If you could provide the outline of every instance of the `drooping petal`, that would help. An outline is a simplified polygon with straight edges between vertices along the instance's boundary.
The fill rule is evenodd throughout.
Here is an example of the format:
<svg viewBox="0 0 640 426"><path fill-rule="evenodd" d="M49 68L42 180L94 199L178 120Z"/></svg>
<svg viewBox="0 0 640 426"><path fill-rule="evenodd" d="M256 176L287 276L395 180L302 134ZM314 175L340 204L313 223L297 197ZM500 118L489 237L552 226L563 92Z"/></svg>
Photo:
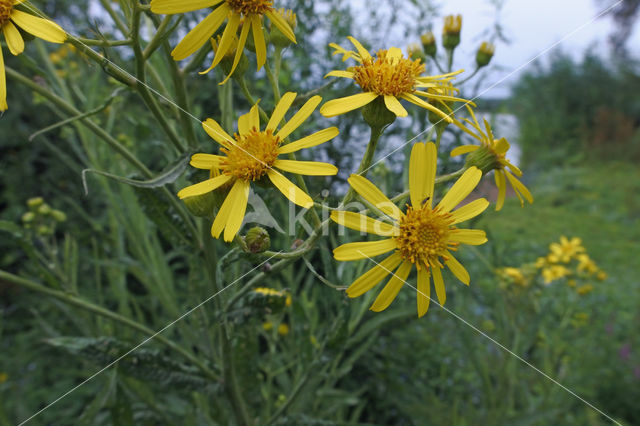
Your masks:
<svg viewBox="0 0 640 426"><path fill-rule="evenodd" d="M321 114L326 117L333 117L354 110L370 103L379 96L372 92L365 92L354 95L327 101L320 109Z"/></svg>
<svg viewBox="0 0 640 426"><path fill-rule="evenodd" d="M393 238L378 241L358 242L344 244L334 249L333 253L336 260L343 261L359 260L362 259L375 257L393 250L397 248L397 243Z"/></svg>
<svg viewBox="0 0 640 426"><path fill-rule="evenodd" d="M224 85L229 79L233 74L236 68L239 63L242 56L249 32L251 26L249 22L246 22L242 27L240 36L234 57L234 60L230 71L226 78L218 85ZM208 70L200 73L200 74L204 74L208 72Z"/></svg>
<svg viewBox="0 0 640 426"><path fill-rule="evenodd" d="M178 192L178 198L183 199L189 197L200 195L210 192L218 188L228 182L231 178L231 176L225 175L221 175L214 178L210 179L204 181L187 187Z"/></svg>
<svg viewBox="0 0 640 426"><path fill-rule="evenodd" d="M380 293L370 308L373 312L379 312L385 310L393 301L405 283L413 264L408 261L404 261L392 276L387 284Z"/></svg>
<svg viewBox="0 0 640 426"><path fill-rule="evenodd" d="M451 213L454 220L453 225L470 219L480 214L488 207L490 203L485 198L481 198L473 201L463 206L456 210Z"/></svg>
<svg viewBox="0 0 640 426"><path fill-rule="evenodd" d="M533 203L533 198L530 192L525 185L521 183L518 179L511 175L511 173L504 171L507 178L516 191L516 193L520 193L530 204ZM521 204L524 204L521 199Z"/></svg>
<svg viewBox="0 0 640 426"><path fill-rule="evenodd" d="M409 167L409 187L411 203L414 208L419 208L421 207L426 195L426 187L425 189L426 180L424 174L424 170L426 163L426 148L424 143L416 143L412 148Z"/></svg>
<svg viewBox="0 0 640 426"><path fill-rule="evenodd" d="M451 151L450 156L452 157L465 154L476 150L480 147L476 145L467 145L463 146L460 146L455 148Z"/></svg>
<svg viewBox="0 0 640 426"><path fill-rule="evenodd" d="M424 316L427 312L429 307L430 297L430 275L428 269L422 266L418 271L417 288L417 306L418 316L420 317Z"/></svg>
<svg viewBox="0 0 640 426"><path fill-rule="evenodd" d="M452 255L448 252L449 259L445 263L456 277L462 282L468 286L470 282L470 277L468 272L460 262Z"/></svg>
<svg viewBox="0 0 640 426"><path fill-rule="evenodd" d="M399 234L399 229L394 225L374 219L360 213L347 211L332 211L331 215L331 219L337 223L353 230L365 232L381 236L395 236Z"/></svg>
<svg viewBox="0 0 640 426"><path fill-rule="evenodd" d="M496 203L496 211L501 210L504 204L505 199L506 195L506 180L504 174L506 173L502 170L495 170L494 173L495 182L498 189L498 195Z"/></svg>
<svg viewBox="0 0 640 426"><path fill-rule="evenodd" d="M449 190L437 206L440 208L441 212L446 213L450 211L472 192L478 184L482 176L482 172L473 165L471 168L467 169L464 173Z"/></svg>
<svg viewBox="0 0 640 426"><path fill-rule="evenodd" d="M385 104L388 110L394 113L398 117L404 117L408 116L408 113L395 96L389 95L385 95L384 98Z"/></svg>
<svg viewBox="0 0 640 426"><path fill-rule="evenodd" d="M289 25L283 17L279 13L271 11L264 13L271 21L280 31L284 35L290 40L294 43L297 43L295 35L293 31Z"/></svg>
<svg viewBox="0 0 640 426"><path fill-rule="evenodd" d="M228 148L236 143L235 142L234 139L226 133L218 123L214 119L209 118L202 123L203 128L208 135L217 142L223 146Z"/></svg>
<svg viewBox="0 0 640 426"><path fill-rule="evenodd" d="M67 38L66 32L57 24L50 20L37 17L21 11L17 9L13 9L10 16L11 20L25 31L43 40L54 43L63 43Z"/></svg>
<svg viewBox="0 0 640 426"><path fill-rule="evenodd" d="M262 16L256 14L250 18L252 29L257 60L257 70L259 70L263 67L266 62L267 51L266 50L266 44L263 29L263 25Z"/></svg>
<svg viewBox="0 0 640 426"><path fill-rule="evenodd" d="M446 299L446 293L443 279L441 269L440 267L431 265L432 274L437 297L440 305L444 306Z"/></svg>
<svg viewBox="0 0 640 426"><path fill-rule="evenodd" d="M354 298L360 296L370 290L375 286L398 266L402 260L401 256L397 252L392 254L374 266L358 278L347 288L346 293L350 298Z"/></svg>
<svg viewBox="0 0 640 426"><path fill-rule="evenodd" d="M234 238L240 229L245 215L250 189L250 185L248 181L241 180L237 180L230 192L236 191L237 193L233 198L233 203L231 206L231 211L227 221L224 233L224 240L227 242L231 242Z"/></svg>
<svg viewBox="0 0 640 426"><path fill-rule="evenodd" d="M172 0L151 0L150 7L152 12L158 14L176 14L189 12L213 6L221 2L223 0L178 0L180 1Z"/></svg>
<svg viewBox="0 0 640 426"><path fill-rule="evenodd" d="M313 199L301 189L294 184L281 173L273 169L268 171L268 176L272 183L292 202L304 208L311 208L313 205Z"/></svg>
<svg viewBox="0 0 640 426"><path fill-rule="evenodd" d="M299 150L319 145L332 139L340 133L337 127L332 127L320 131L296 141L290 143L279 148L279 154L286 154L298 151Z"/></svg>
<svg viewBox="0 0 640 426"><path fill-rule="evenodd" d="M353 37L352 36L348 36L349 41L354 45L360 56L362 60L364 60L368 58L372 58L368 51L364 48L360 42Z"/></svg>
<svg viewBox="0 0 640 426"><path fill-rule="evenodd" d="M17 55L21 54L24 50L24 41L19 31L16 27L11 21L8 21L3 24L2 29L8 46L10 51L13 55Z"/></svg>
<svg viewBox="0 0 640 426"><path fill-rule="evenodd" d="M4 61L2 48L0 44L0 112L6 111L8 108L7 102L6 79Z"/></svg>
<svg viewBox="0 0 640 426"><path fill-rule="evenodd" d="M329 176L336 175L338 171L337 167L331 164L322 162L309 161L289 160L277 159L274 163L274 167L275 167L284 171L302 175L315 176Z"/></svg>
<svg viewBox="0 0 640 426"><path fill-rule="evenodd" d="M456 229L451 232L450 238L449 236L450 241L464 244L473 245L480 245L486 243L487 239L485 231L476 229Z"/></svg>
<svg viewBox="0 0 640 426"><path fill-rule="evenodd" d="M399 220L402 213L399 208L372 183L364 177L354 174L349 177L348 181L352 188L366 200L368 201L384 213L396 220Z"/></svg>
<svg viewBox="0 0 640 426"><path fill-rule="evenodd" d="M219 238L223 231L227 225L233 213L233 207L235 203L234 198L239 195L238 189L242 187L237 181L229 192L215 218L211 228L211 235L215 238Z"/></svg>
<svg viewBox="0 0 640 426"><path fill-rule="evenodd" d="M224 157L217 155L206 154L202 153L197 153L199 154L194 154L191 158L190 165L196 168L205 170L209 170L213 168L219 168L223 160L224 162Z"/></svg>
<svg viewBox="0 0 640 426"><path fill-rule="evenodd" d="M451 117L436 107L428 103L414 95L406 93L400 97L408 101L435 113L441 117L444 120L450 123L453 121Z"/></svg>
<svg viewBox="0 0 640 426"><path fill-rule="evenodd" d="M274 110L266 127L266 130L270 130L274 131L285 117L286 113L291 106L297 95L296 93L292 92L286 92L281 98Z"/></svg>
<svg viewBox="0 0 640 426"><path fill-rule="evenodd" d="M286 138L301 125L303 124L305 120L309 117L321 102L322 98L316 95L309 99L300 109L280 130L276 135L278 137L282 140Z"/></svg>
<svg viewBox="0 0 640 426"><path fill-rule="evenodd" d="M337 77L353 79L354 75L354 73L352 72L340 70L334 70L325 75L324 78L331 77Z"/></svg>
<svg viewBox="0 0 640 426"><path fill-rule="evenodd" d="M206 70L200 73L201 74L207 73L217 66L232 46L234 38L236 37L237 31L240 24L240 15L233 12L228 12L228 21L220 41L213 61L210 67ZM225 7L226 2L222 7Z"/></svg>
<svg viewBox="0 0 640 426"><path fill-rule="evenodd" d="M203 46L217 30L222 24L229 14L230 10L229 6L225 2L211 13L185 36L178 44L171 53L174 60L182 60L190 56Z"/></svg>

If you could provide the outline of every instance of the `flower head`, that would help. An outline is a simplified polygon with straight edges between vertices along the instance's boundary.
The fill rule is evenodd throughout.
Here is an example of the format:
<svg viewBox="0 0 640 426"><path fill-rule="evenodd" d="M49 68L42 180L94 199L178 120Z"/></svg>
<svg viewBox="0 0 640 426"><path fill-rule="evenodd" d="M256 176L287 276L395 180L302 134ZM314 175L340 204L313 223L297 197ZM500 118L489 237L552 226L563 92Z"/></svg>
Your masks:
<svg viewBox="0 0 640 426"><path fill-rule="evenodd" d="M290 200L301 207L310 208L313 204L312 198L286 178L280 171L306 175L326 176L337 174L337 168L331 164L309 161L297 161L280 159L278 155L291 153L327 142L338 134L338 129L334 127L325 129L293 142L285 144L287 137L295 130L310 116L321 101L320 97L316 96L307 101L297 113L277 131L280 124L295 99L296 94L289 92L282 97L265 128L261 130L258 106L254 105L249 112L238 119L238 132L232 138L213 118L203 122L203 128L213 139L221 145L221 156L201 153L193 156L190 164L199 169L220 171L219 176L212 172L212 178L181 190L177 195L181 198L202 195L228 184L231 188L212 225L211 234L217 239L224 229L224 241L231 241L240 229L246 209L251 182L266 178Z"/></svg>
<svg viewBox="0 0 640 426"><path fill-rule="evenodd" d="M388 238L379 241L347 243L335 249L334 256L337 260L344 261L371 258L389 252L394 252L353 282L346 291L349 297L357 297L370 290L388 275L393 274L388 283L382 290L370 309L377 312L386 309L396 297L414 265L418 272L417 289L418 316L422 316L427 312L430 298L430 277L433 277L434 285L440 304L445 304L446 294L441 271L446 265L459 280L468 285L470 280L469 274L452 254L461 244L480 245L487 241L485 232L481 230L459 229L456 225L480 214L490 204L484 199L477 199L457 209L453 210L476 187L482 176L481 171L474 167L467 170L445 195L437 206L433 207L433 202L437 155L435 145L431 143L418 143L413 146L410 160L409 177L410 204L404 213L363 176L351 175L349 182L354 190L392 220L390 224L358 213L343 211L334 211L331 216L332 220L349 228Z"/></svg>
<svg viewBox="0 0 640 426"><path fill-rule="evenodd" d="M580 238L574 237L570 240L565 236L561 236L559 243L551 243L549 247L550 251L548 258L551 263L569 263L572 259L577 258L578 254L583 253L585 250L582 245L582 241Z"/></svg>
<svg viewBox="0 0 640 426"><path fill-rule="evenodd" d="M66 33L60 26L49 20L38 17L15 8L19 4L24 0L0 0L0 29L4 35L9 51L14 55L20 55L23 51L25 46L23 38L18 27L28 33L49 42L58 43L63 43L66 39ZM0 111L5 111L8 107L6 97L7 97L5 69L2 49L0 45Z"/></svg>
<svg viewBox="0 0 640 426"><path fill-rule="evenodd" d="M476 63L479 68L483 67L489 64L495 52L495 47L492 43L486 42L482 42L476 54Z"/></svg>
<svg viewBox="0 0 640 426"><path fill-rule="evenodd" d="M431 57L435 57L437 51L437 47L435 37L432 31L428 31L420 36L421 41L425 54Z"/></svg>
<svg viewBox="0 0 640 426"><path fill-rule="evenodd" d="M263 17L265 16L289 39L295 43L296 39L292 29L285 19L275 11L272 0L152 0L150 5L152 12L160 14L172 14L183 13L218 5L208 16L188 33L172 52L172 56L176 60L185 59L200 49L222 25L226 20L227 22L211 66L202 73L207 73L217 66L230 50L235 50L234 60L229 75L221 84L225 83L235 70L240 60L250 32L252 33L257 57L257 66L260 70L266 61L266 45L263 29ZM236 37L238 42L233 44ZM240 35L236 36L240 29Z"/></svg>
<svg viewBox="0 0 640 426"><path fill-rule="evenodd" d="M344 71L335 70L325 75L352 79L361 87L363 93L329 101L323 105L320 111L325 117L332 117L351 111L369 104L379 97L383 98L387 109L400 118L409 115L398 99L403 99L437 114L447 121L452 122L452 118L447 114L421 98L468 102L470 101L450 96L437 90L441 83L450 81L463 70L443 75L429 76L421 76L425 71L425 64L419 59L413 60L404 56L401 50L395 47L385 50L379 50L374 58L354 37L347 37L356 48L357 52L347 50L333 43L329 45L335 49L334 55L339 54L343 55L343 61L353 59L359 64ZM430 88L435 89L435 93L422 90Z"/></svg>
<svg viewBox="0 0 640 426"><path fill-rule="evenodd" d="M459 35L461 31L462 21L462 16L458 14L459 15L449 15L445 16L444 20L443 33L445 35Z"/></svg>
<svg viewBox="0 0 640 426"><path fill-rule="evenodd" d="M473 120L463 119L466 124L454 119L455 124L464 131L479 141L482 145L463 145L452 150L451 156L455 156L470 153L466 161L467 165L479 167L485 173L495 169L495 181L499 192L495 210L500 210L503 206L506 195L506 181L509 181L520 201L523 206L525 200L532 204L533 198L529 190L515 176L522 177L522 171L505 157L511 145L505 138L495 139L490 125L485 118L484 123L484 130L480 125L472 109L466 106Z"/></svg>

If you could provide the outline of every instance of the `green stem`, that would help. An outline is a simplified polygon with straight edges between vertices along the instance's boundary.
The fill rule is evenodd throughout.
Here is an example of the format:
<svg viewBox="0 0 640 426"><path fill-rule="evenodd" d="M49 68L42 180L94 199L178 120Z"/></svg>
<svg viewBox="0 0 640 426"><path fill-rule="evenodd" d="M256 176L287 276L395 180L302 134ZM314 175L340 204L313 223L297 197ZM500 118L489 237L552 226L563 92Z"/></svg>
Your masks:
<svg viewBox="0 0 640 426"><path fill-rule="evenodd" d="M226 329L226 324L222 324L220 328L221 332L221 340L223 351L223 366L225 385L225 390L227 390L229 398L237 420L237 424L245 425L249 425L253 424L243 397L238 384L234 360L232 354L230 342Z"/></svg>
<svg viewBox="0 0 640 426"><path fill-rule="evenodd" d="M377 128L371 127L371 133L369 142L362 160L355 174L365 177L371 165L377 146L379 140L384 131L384 128ZM355 195L354 188L350 187L340 204L339 208L342 207L353 199Z"/></svg>
<svg viewBox="0 0 640 426"><path fill-rule="evenodd" d="M40 284L4 271L0 269L0 279L26 288L33 291L50 296L68 304L85 310L115 321L139 331L163 344L172 350L180 354L200 369L209 379L217 381L220 379L218 375L202 364L198 358L180 346L163 336L141 324L133 320L101 307L74 295L64 292L48 288Z"/></svg>

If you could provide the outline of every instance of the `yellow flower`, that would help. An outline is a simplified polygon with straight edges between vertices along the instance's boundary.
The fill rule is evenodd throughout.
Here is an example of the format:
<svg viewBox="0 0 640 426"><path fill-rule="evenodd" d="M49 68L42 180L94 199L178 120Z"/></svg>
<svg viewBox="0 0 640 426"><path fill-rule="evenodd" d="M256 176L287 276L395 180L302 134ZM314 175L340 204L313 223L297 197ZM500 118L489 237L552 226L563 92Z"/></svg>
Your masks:
<svg viewBox="0 0 640 426"><path fill-rule="evenodd" d="M459 15L449 15L445 17L443 31L443 35L459 35L461 31L462 21L462 16L458 14Z"/></svg>
<svg viewBox="0 0 640 426"><path fill-rule="evenodd" d="M608 276L607 273L601 270L597 273L596 277L599 281L603 281L607 279Z"/></svg>
<svg viewBox="0 0 640 426"><path fill-rule="evenodd" d="M578 263L579 261L577 268L578 272L585 272L591 275L598 273L599 269L593 260L586 254L581 254L577 255Z"/></svg>
<svg viewBox="0 0 640 426"><path fill-rule="evenodd" d="M339 77L352 79L362 88L363 93L328 101L321 107L320 112L326 117L332 117L351 111L369 104L379 97L383 97L386 108L400 118L409 114L398 99L403 99L437 114L448 122L452 122L451 116L420 98L468 102L467 100L449 96L442 92L437 93L429 92L419 89L440 88L439 83L448 82L463 70L448 74L432 76L421 76L425 71L425 65L420 59L412 60L405 57L399 48L393 47L387 50L378 51L375 58L353 37L347 37L356 48L357 52L347 50L333 43L329 45L335 49L334 55L339 54L343 55L343 61L352 58L360 64L345 71L333 70L324 77Z"/></svg>
<svg viewBox="0 0 640 426"><path fill-rule="evenodd" d="M457 250L460 244L479 245L488 241L483 230L459 229L454 225L476 216L485 210L489 203L483 197L452 211L478 184L483 173L474 167L467 170L451 188L436 207L432 207L437 159L436 147L432 142L414 144L410 158L409 175L410 204L404 213L367 179L358 175L352 175L348 180L354 190L390 218L394 223L383 222L355 212L339 211L332 212L331 219L345 227L389 238L377 241L348 243L334 249L334 257L340 261L346 261L370 258L392 251L390 255L353 282L346 291L349 297L357 297L370 290L395 270L390 280L380 293L370 309L377 312L386 309L396 297L415 264L418 272L417 287L417 309L420 317L427 313L430 297L430 276L432 276L436 293L440 304L444 305L446 297L441 269L446 265L460 281L468 285L471 278L466 270L450 252Z"/></svg>
<svg viewBox="0 0 640 426"><path fill-rule="evenodd" d="M60 26L49 20L41 18L14 8L14 6L21 4L25 0L0 0L0 28L4 34L5 40L10 52L14 55L18 55L22 53L25 47L23 38L19 30L16 25L26 32L43 40L55 43L63 43L66 39L66 33ZM3 53L0 45L0 111L4 111L8 109L5 71Z"/></svg>
<svg viewBox="0 0 640 426"><path fill-rule="evenodd" d="M547 267L542 270L542 274L545 284L548 284L556 280L570 275L571 271L567 268L563 266L559 265L552 265Z"/></svg>
<svg viewBox="0 0 640 426"><path fill-rule="evenodd" d="M268 331L269 331L273 329L273 323L271 322L264 322L262 325L263 330Z"/></svg>
<svg viewBox="0 0 640 426"><path fill-rule="evenodd" d="M561 236L559 243L551 243L549 247L550 251L549 256L549 260L554 263L562 262L563 263L567 263L579 254L585 251L584 247L582 247L582 239L575 237L569 240L564 236Z"/></svg>
<svg viewBox="0 0 640 426"><path fill-rule="evenodd" d="M173 51L172 55L175 60L181 60L190 56L203 46L227 19L227 22L211 67L202 73L208 72L218 65L223 58L234 45L233 41L240 29L233 65L228 77L221 84L225 83L233 73L241 57L250 32L252 32L256 53L258 71L266 63L266 44L263 31L263 16L267 17L285 36L295 43L296 39L292 29L283 17L275 11L271 0L152 0L150 5L152 12L160 14L175 14L193 11L218 5L209 15L186 35Z"/></svg>
<svg viewBox="0 0 640 426"><path fill-rule="evenodd" d="M288 325L285 323L280 323L277 330L280 336L284 336L288 335L290 330Z"/></svg>
<svg viewBox="0 0 640 426"><path fill-rule="evenodd" d="M8 379L8 375L5 373L0 373L0 384L1 384L7 381Z"/></svg>
<svg viewBox="0 0 640 426"><path fill-rule="evenodd" d="M521 177L522 173L519 168L506 159L506 154L511 146L505 138L495 139L490 125L485 118L483 131L472 109L466 106L473 120L464 119L465 123L471 126L473 130L457 120L453 122L461 129L479 141L482 145L463 145L452 150L451 156L454 156L471 153L467 158L467 164L477 166L482 169L483 173L487 173L491 170L495 170L495 181L499 192L496 204L496 211L500 210L503 206L506 195L506 181L509 181L520 201L523 207L525 198L530 203L534 202L530 192L514 175Z"/></svg>
<svg viewBox="0 0 640 426"><path fill-rule="evenodd" d="M288 136L302 124L313 112L321 101L319 95L309 99L293 117L277 131L276 130L295 99L296 93L288 92L280 100L264 130L260 130L260 123L258 106L254 105L249 112L238 119L238 131L233 138L213 119L208 119L203 123L203 127L210 137L220 144L223 155L215 155L200 153L193 156L190 164L195 168L213 171L220 170L220 174L207 180L183 189L177 194L181 198L201 195L219 188L226 184L230 184L231 188L214 221L211 230L211 235L218 239L224 228L224 240L228 242L233 240L240 228L245 214L251 182L267 177L289 200L302 207L309 208L314 204L312 198L295 185L278 170L304 175L324 176L337 174L337 168L330 164L311 161L298 161L279 159L278 155L291 153L327 142L339 133L337 128L333 127L325 129L291 143L283 144Z"/></svg>
<svg viewBox="0 0 640 426"><path fill-rule="evenodd" d="M594 289L593 285L589 284L587 284L577 288L576 292L580 295L585 295L589 293Z"/></svg>
<svg viewBox="0 0 640 426"><path fill-rule="evenodd" d="M506 278L510 280L517 285L522 287L526 287L528 283L524 275L520 269L512 267L503 267L500 272Z"/></svg>

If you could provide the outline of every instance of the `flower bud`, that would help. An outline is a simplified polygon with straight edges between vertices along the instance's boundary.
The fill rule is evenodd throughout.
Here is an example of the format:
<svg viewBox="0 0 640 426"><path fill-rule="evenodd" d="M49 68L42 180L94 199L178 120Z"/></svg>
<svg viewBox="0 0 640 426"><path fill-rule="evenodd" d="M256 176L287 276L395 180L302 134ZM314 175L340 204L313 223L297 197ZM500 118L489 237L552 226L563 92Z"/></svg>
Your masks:
<svg viewBox="0 0 640 426"><path fill-rule="evenodd" d="M279 291L272 288L264 287L257 287L247 297L247 301L249 305L262 310L263 309L269 313L276 314L282 311L286 305L287 291Z"/></svg>
<svg viewBox="0 0 640 426"><path fill-rule="evenodd" d="M238 48L238 40L234 35L231 45L224 55L222 60L220 62L220 66L227 76L231 72L237 48ZM249 64L247 57L243 52L233 75L239 77L245 74ZM221 37L218 34L217 39L211 38L211 43L214 53L217 53Z"/></svg>
<svg viewBox="0 0 640 426"><path fill-rule="evenodd" d="M51 207L47 204L46 203L41 205L40 205L37 210L37 213L44 216L49 215L52 211Z"/></svg>
<svg viewBox="0 0 640 426"><path fill-rule="evenodd" d="M492 43L486 42L482 42L482 43L477 52L476 57L476 63L479 68L483 67L489 64L493 56L495 51L495 47Z"/></svg>
<svg viewBox="0 0 640 426"><path fill-rule="evenodd" d="M32 212L26 212L24 215L23 213L22 220L24 224L32 222L35 218L35 214Z"/></svg>
<svg viewBox="0 0 640 426"><path fill-rule="evenodd" d="M281 323L278 327L278 334L283 337L289 334L289 326L285 323Z"/></svg>
<svg viewBox="0 0 640 426"><path fill-rule="evenodd" d="M435 37L433 33L430 31L421 35L421 41L424 52L427 56L435 57L437 51L437 47Z"/></svg>
<svg viewBox="0 0 640 426"><path fill-rule="evenodd" d="M424 62L426 61L426 57L422 48L420 44L415 43L411 43L407 48L407 51L408 55L411 60L421 60L419 61Z"/></svg>
<svg viewBox="0 0 640 426"><path fill-rule="evenodd" d="M447 15L445 19L443 30L443 46L447 49L451 50L456 48L460 43L460 36L462 21L462 15Z"/></svg>
<svg viewBox="0 0 640 426"><path fill-rule="evenodd" d="M65 222L67 218L66 214L63 212L59 210L54 210L56 209L52 210L51 215L55 221L60 222Z"/></svg>
<svg viewBox="0 0 640 426"><path fill-rule="evenodd" d="M246 245L248 249L251 253L262 253L270 248L270 237L268 232L263 228L258 226L250 229L247 233L244 239Z"/></svg>
<svg viewBox="0 0 640 426"><path fill-rule="evenodd" d="M294 43L280 31L275 25L271 24L270 35L270 40L273 45L280 48L285 48ZM282 8L274 11L274 12L281 16L285 22L289 25L292 30L295 31L297 24L297 16L292 10Z"/></svg>
<svg viewBox="0 0 640 426"><path fill-rule="evenodd" d="M364 119L372 129L382 129L395 121L396 115L387 108L383 97L380 96L362 108L362 114Z"/></svg>
<svg viewBox="0 0 640 426"><path fill-rule="evenodd" d="M44 203L44 201L42 197L35 197L27 200L27 206L34 211Z"/></svg>

